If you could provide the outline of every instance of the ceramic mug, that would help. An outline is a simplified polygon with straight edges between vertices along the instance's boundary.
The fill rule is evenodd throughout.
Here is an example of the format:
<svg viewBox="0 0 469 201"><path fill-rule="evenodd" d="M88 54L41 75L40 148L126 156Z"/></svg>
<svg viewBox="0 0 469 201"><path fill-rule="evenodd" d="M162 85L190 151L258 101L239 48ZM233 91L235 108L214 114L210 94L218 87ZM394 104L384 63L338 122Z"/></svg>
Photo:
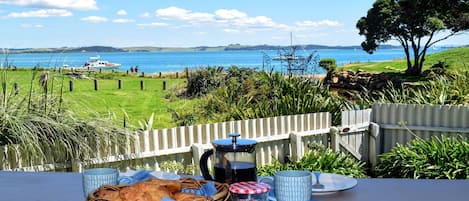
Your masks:
<svg viewBox="0 0 469 201"><path fill-rule="evenodd" d="M89 195L92 192L103 185L116 185L118 180L118 176L119 174L117 169L107 168L93 168L95 169L90 169L84 170L83 175L83 185L84 193L85 197Z"/></svg>
<svg viewBox="0 0 469 201"><path fill-rule="evenodd" d="M276 172L273 178L274 188L274 197L271 195L269 195L268 200L275 201L310 201L312 192L312 177L311 172L307 171L297 170L287 170ZM269 179L271 181L272 177L266 177L260 180L260 181L265 183L269 183Z"/></svg>

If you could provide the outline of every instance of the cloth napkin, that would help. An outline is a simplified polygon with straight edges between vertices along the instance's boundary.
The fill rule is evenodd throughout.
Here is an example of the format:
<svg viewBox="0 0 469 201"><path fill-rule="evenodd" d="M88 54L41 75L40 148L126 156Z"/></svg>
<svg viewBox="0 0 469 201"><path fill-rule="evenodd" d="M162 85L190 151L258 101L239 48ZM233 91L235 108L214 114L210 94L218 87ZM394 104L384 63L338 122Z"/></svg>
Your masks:
<svg viewBox="0 0 469 201"><path fill-rule="evenodd" d="M152 171L142 169L137 171L131 176L126 176L120 177L119 182L119 184L134 184L140 181L144 181L148 179L152 178L154 177L150 174L151 172Z"/></svg>
<svg viewBox="0 0 469 201"><path fill-rule="evenodd" d="M217 192L217 188L216 190L215 183L212 181L209 182L203 185L202 186L200 189L188 189L184 188L180 191L182 192L195 194L200 195L202 195L206 197L210 197L216 194Z"/></svg>

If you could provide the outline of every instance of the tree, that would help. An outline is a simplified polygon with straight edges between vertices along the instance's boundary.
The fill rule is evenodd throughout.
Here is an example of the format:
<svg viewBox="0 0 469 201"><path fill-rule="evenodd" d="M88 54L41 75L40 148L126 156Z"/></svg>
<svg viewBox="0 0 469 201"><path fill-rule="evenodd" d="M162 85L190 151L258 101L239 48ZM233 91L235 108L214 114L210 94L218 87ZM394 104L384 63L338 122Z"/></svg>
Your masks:
<svg viewBox="0 0 469 201"><path fill-rule="evenodd" d="M424 63L427 50L434 44L447 39L455 35L460 34L469 29L469 0L377 0L369 10L366 17L359 18L356 27L360 30L359 34L365 36L365 41L361 43L362 49L371 54L377 49L379 45L390 40L397 40L404 49L407 61L407 67L406 74L413 75L420 75Z"/></svg>

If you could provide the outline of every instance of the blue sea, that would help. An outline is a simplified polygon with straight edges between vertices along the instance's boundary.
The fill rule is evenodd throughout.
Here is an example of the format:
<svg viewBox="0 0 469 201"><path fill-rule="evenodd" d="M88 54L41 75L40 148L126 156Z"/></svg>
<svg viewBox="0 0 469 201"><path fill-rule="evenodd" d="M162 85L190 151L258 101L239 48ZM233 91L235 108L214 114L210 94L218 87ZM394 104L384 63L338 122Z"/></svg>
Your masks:
<svg viewBox="0 0 469 201"><path fill-rule="evenodd" d="M212 51L190 52L132 52L94 53L90 52L82 53L40 53L12 54L8 55L8 61L9 65L21 68L39 66L45 68L59 68L64 65L68 65L72 67L82 66L91 57L99 55L102 60L106 60L110 62L123 64L117 71L127 71L132 67L139 66L139 72L151 73L166 72L180 72L187 68L197 68L209 66L219 66L228 67L234 65L240 67L255 68L259 70L268 70L272 69L278 72L286 72L286 64L272 59L278 56L279 51L275 50L242 50L240 51ZM306 56L312 53L319 60L322 58L334 58L339 66L349 63L375 61L383 61L404 58L406 58L402 49L380 49L371 55L360 49L320 49L318 50L305 50L297 51L296 54ZM309 73L320 74L327 72L322 68L311 65ZM428 53L444 50L444 48L432 49Z"/></svg>

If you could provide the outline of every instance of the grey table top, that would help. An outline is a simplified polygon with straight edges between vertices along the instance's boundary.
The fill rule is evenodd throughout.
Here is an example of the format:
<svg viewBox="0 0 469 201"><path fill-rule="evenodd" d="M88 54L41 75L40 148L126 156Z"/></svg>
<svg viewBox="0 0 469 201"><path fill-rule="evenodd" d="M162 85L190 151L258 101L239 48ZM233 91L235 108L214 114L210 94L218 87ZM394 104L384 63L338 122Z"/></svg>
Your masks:
<svg viewBox="0 0 469 201"><path fill-rule="evenodd" d="M82 181L82 175L79 173L32 172L14 172L0 171L0 201L85 201L83 190Z"/></svg>
<svg viewBox="0 0 469 201"><path fill-rule="evenodd" d="M469 180L422 180L400 179L358 179L358 185L351 189L327 195L314 195L312 201L469 201ZM82 175L78 173L31 172L10 172L0 171L0 201L84 201L82 182Z"/></svg>
<svg viewBox="0 0 469 201"><path fill-rule="evenodd" d="M345 191L343 191L328 195L314 195L312 200L317 201L469 201L469 180L428 180L398 179L357 179L358 183L356 187Z"/></svg>

